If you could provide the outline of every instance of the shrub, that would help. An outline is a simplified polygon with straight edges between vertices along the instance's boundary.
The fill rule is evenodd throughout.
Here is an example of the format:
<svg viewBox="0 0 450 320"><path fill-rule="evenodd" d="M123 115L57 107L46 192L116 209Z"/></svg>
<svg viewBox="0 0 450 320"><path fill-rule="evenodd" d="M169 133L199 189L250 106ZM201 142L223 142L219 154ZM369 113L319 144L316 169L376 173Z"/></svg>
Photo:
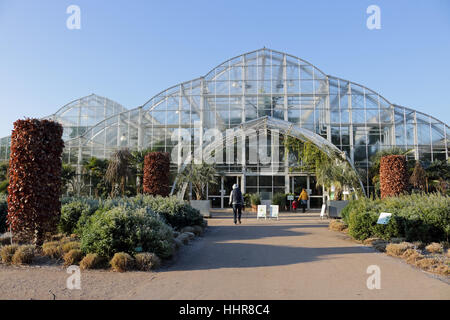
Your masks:
<svg viewBox="0 0 450 320"><path fill-rule="evenodd" d="M434 242L425 247L426 250L431 253L443 253L443 246L441 244L437 243Z"/></svg>
<svg viewBox="0 0 450 320"><path fill-rule="evenodd" d="M11 259L12 264L31 264L33 259L35 255L35 247L30 245L24 245L17 248L17 249L12 257L12 261Z"/></svg>
<svg viewBox="0 0 450 320"><path fill-rule="evenodd" d="M82 251L79 249L72 249L66 253L63 258L64 260L64 265L67 266L73 265L78 263L82 260L83 256Z"/></svg>
<svg viewBox="0 0 450 320"><path fill-rule="evenodd" d="M204 219L198 210L192 207L184 201L179 199L175 196L165 198L161 196L151 197L153 196L138 196L135 201L142 201L142 206L151 208L150 209L155 213L163 216L166 222L176 229L180 229L186 226L204 225Z"/></svg>
<svg viewBox="0 0 450 320"><path fill-rule="evenodd" d="M394 244L392 243L387 245L386 248L386 253L389 255L398 257L402 256L405 252L407 250L411 248L412 246L413 245L404 242L399 244Z"/></svg>
<svg viewBox="0 0 450 320"><path fill-rule="evenodd" d="M47 242L42 245L42 251L44 256L48 256L48 257L57 259L61 258L63 253L60 243L57 241L50 241L52 242Z"/></svg>
<svg viewBox="0 0 450 320"><path fill-rule="evenodd" d="M161 263L161 261L157 255L153 253L140 253L135 255L135 263L137 268L142 271L150 271L151 269L155 269L159 267Z"/></svg>
<svg viewBox="0 0 450 320"><path fill-rule="evenodd" d="M382 157L380 163L380 182L381 198L400 195L407 189L408 181L407 176L407 172L406 157L403 155L388 155Z"/></svg>
<svg viewBox="0 0 450 320"><path fill-rule="evenodd" d="M343 231L346 227L346 225L342 222L338 220L331 220L329 225L329 229L335 231Z"/></svg>
<svg viewBox="0 0 450 320"><path fill-rule="evenodd" d="M352 212L349 218L349 234L354 238L358 240L363 240L373 236L372 228L376 223L376 215L370 212L366 212L362 213Z"/></svg>
<svg viewBox="0 0 450 320"><path fill-rule="evenodd" d="M71 234L75 231L77 224L79 220L82 215L90 215L90 208L87 204L80 201L75 201L63 205L61 209L61 214L60 221L58 225L58 230L66 234Z"/></svg>
<svg viewBox="0 0 450 320"><path fill-rule="evenodd" d="M59 225L59 230L67 234L75 234L80 236L83 228L92 214L98 210L101 202L95 199L90 198L78 197L66 197L62 199L62 208L61 219Z"/></svg>
<svg viewBox="0 0 450 320"><path fill-rule="evenodd" d="M12 244L14 245L8 245L1 247L0 254L1 258L3 263L11 263L13 256L19 247L17 244Z"/></svg>
<svg viewBox="0 0 450 320"><path fill-rule="evenodd" d="M111 267L114 271L123 272L127 271L133 268L134 264L134 260L128 253L122 252L118 252L117 254L116 252L110 262Z"/></svg>
<svg viewBox="0 0 450 320"><path fill-rule="evenodd" d="M428 270L432 268L434 266L438 264L439 264L439 260L438 260L435 258L425 258L421 259L418 259L416 262L416 266L417 266L422 269Z"/></svg>
<svg viewBox="0 0 450 320"><path fill-rule="evenodd" d="M119 252L124 252L133 254L139 246L144 252L155 252L159 257L166 258L173 254L172 237L172 229L168 226L157 216L148 209L135 209L122 207L118 207L107 211L98 210L89 220L83 231L81 238L81 248L84 253L96 253L101 256L110 257Z"/></svg>
<svg viewBox="0 0 450 320"><path fill-rule="evenodd" d="M64 146L62 138L63 129L61 124L48 120L27 119L25 120L17 120L14 124L14 128L11 138L10 179L10 184L8 188L8 221L15 238L25 241L33 240L36 245L42 243L45 233L55 231L61 209L60 197L61 191L61 176L62 164L61 157Z"/></svg>
<svg viewBox="0 0 450 320"><path fill-rule="evenodd" d="M377 237L385 239L389 239L401 237L409 241L421 241L426 243L433 242L447 241L450 230L450 197L443 196L439 194L413 194L386 198L382 200L379 199L373 200L366 198L351 201L343 210L342 214L344 222L348 224L350 235L359 240L363 240L369 237ZM381 212L389 212L393 214L387 225L376 225L378 217Z"/></svg>
<svg viewBox="0 0 450 320"><path fill-rule="evenodd" d="M250 197L251 205L255 206L256 204L256 206L261 204L261 199L259 194L255 193L256 194L251 194Z"/></svg>
<svg viewBox="0 0 450 320"><path fill-rule="evenodd" d="M286 195L283 193L275 193L273 196L272 200L272 204L275 205L279 205L280 209L280 210L284 210L286 206Z"/></svg>
<svg viewBox="0 0 450 320"><path fill-rule="evenodd" d="M169 153L165 152L150 152L145 156L144 165L143 189L145 194L155 195L168 196L170 191L169 179L170 169L170 160Z"/></svg>
<svg viewBox="0 0 450 320"><path fill-rule="evenodd" d="M70 242L63 243L61 246L62 252L65 253L66 253L74 249L80 249L80 242L76 241L68 241Z"/></svg>
<svg viewBox="0 0 450 320"><path fill-rule="evenodd" d="M6 225L7 217L7 212L8 214L6 195L2 194L0 194L0 234L6 232L7 230L7 223Z"/></svg>
<svg viewBox="0 0 450 320"><path fill-rule="evenodd" d="M409 248L411 249L408 249L403 253L402 258L404 258L408 264L416 264L417 261L421 259L423 259L423 255L418 252L417 250L413 249Z"/></svg>
<svg viewBox="0 0 450 320"><path fill-rule="evenodd" d="M95 253L89 253L81 260L80 264L80 268L81 270L102 268L105 264L105 258L102 257Z"/></svg>

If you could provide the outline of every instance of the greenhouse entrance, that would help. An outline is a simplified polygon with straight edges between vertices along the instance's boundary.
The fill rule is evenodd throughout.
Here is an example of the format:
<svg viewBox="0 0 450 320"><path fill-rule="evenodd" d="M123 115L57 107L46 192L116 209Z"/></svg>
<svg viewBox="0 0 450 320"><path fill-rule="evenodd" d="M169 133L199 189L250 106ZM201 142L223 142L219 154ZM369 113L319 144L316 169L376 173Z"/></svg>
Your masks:
<svg viewBox="0 0 450 320"><path fill-rule="evenodd" d="M287 194L288 193L293 193L297 199L303 188L308 191L310 196L308 202L307 208L320 208L323 202L323 193L322 188L316 186L316 180L314 175L307 173L295 173L287 176L283 175L226 175L217 177L219 183L215 184L208 184L207 190L208 198L211 202L212 208L229 208L229 197L233 184L237 183L240 187L243 193L252 194L256 193L260 195L262 201L271 201L274 194L279 193Z"/></svg>

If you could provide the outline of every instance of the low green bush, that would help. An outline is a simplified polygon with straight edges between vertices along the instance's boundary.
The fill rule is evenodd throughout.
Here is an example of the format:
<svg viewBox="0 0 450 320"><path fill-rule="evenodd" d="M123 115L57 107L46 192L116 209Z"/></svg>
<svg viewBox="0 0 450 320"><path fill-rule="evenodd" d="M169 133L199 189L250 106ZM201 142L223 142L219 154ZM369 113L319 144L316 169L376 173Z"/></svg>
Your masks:
<svg viewBox="0 0 450 320"><path fill-rule="evenodd" d="M136 251L153 252L162 258L167 258L171 256L174 250L172 242L173 235L171 227L166 224L159 216L155 214L148 208L138 208L117 207L109 210L99 210L91 216L84 228L81 237L81 249L85 254L90 253L96 253L101 256L110 257L119 252L126 252L133 255Z"/></svg>
<svg viewBox="0 0 450 320"><path fill-rule="evenodd" d="M88 205L79 201L75 201L62 205L61 210L61 214L60 221L58 225L58 230L66 234L71 234L75 231L78 221L83 214L88 214L90 209Z"/></svg>
<svg viewBox="0 0 450 320"><path fill-rule="evenodd" d="M250 197L251 205L260 205L261 203L261 199L259 194L255 193L253 194L251 194Z"/></svg>
<svg viewBox="0 0 450 320"><path fill-rule="evenodd" d="M286 194L282 193L275 193L272 198L272 204L274 205L278 205L280 209L280 210L284 210L286 206L286 200L287 202Z"/></svg>
<svg viewBox="0 0 450 320"><path fill-rule="evenodd" d="M157 197L149 196L139 196L135 198L137 201L141 198L144 205L149 207L155 213L163 216L167 223L177 230L187 226L204 225L204 221L203 217L198 210L193 208L189 204L182 200L180 200L174 196L169 197L155 196Z"/></svg>
<svg viewBox="0 0 450 320"><path fill-rule="evenodd" d="M70 234L74 233L80 235L84 226L89 218L99 207L99 201L94 199L86 198L63 198L62 202L61 213L60 221L58 225L58 230L66 234Z"/></svg>
<svg viewBox="0 0 450 320"><path fill-rule="evenodd" d="M427 243L434 241L438 242L443 241L448 241L448 237L450 232L450 197L437 194L413 194L387 198L382 200L378 199L373 200L366 198L351 201L342 211L343 220L348 226L350 235L356 239L363 240L370 237L378 237L384 239L398 238L399 237L405 238L409 241L421 241ZM379 225L376 223L381 212L391 212L393 215L387 225Z"/></svg>

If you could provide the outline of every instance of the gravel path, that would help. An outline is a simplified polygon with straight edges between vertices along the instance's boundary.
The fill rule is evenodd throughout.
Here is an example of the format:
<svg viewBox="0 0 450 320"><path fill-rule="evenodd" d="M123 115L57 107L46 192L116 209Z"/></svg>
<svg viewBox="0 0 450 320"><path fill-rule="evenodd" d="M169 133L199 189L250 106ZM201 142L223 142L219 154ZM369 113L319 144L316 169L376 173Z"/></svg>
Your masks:
<svg viewBox="0 0 450 320"><path fill-rule="evenodd" d="M421 271L399 260L348 240L345 235L327 230L328 222L319 220L317 213L301 214L282 214L279 221L257 220L252 216L236 227L229 215L209 220L209 227L206 233L181 250L170 265L152 273L138 272L116 273L108 271L86 271L81 274L81 290L68 290L65 285L68 275L63 268L56 266L34 267L12 267L0 266L0 299L53 299L52 292L59 299L450 299L450 286L448 280ZM381 289L368 290L366 283L369 276L366 272L369 265L378 265L381 271Z"/></svg>

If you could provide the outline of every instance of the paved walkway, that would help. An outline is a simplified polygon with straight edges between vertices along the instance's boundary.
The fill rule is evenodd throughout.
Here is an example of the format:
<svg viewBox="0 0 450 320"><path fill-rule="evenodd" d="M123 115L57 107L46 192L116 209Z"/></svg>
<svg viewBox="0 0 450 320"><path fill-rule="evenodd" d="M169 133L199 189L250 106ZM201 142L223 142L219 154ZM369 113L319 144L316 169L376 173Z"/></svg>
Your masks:
<svg viewBox="0 0 450 320"><path fill-rule="evenodd" d="M66 286L67 274L65 268L58 266L36 266L28 267L0 266L0 299L52 299L54 294L56 299L283 299L450 299L450 285L401 261L348 240L344 234L327 230L328 221L320 221L317 213L291 215L282 213L279 221L256 220L254 216L244 217L242 225L234 226L229 211L209 220L209 227L206 234L182 249L173 263L157 272L136 272L116 273L109 271L86 271L81 274L81 290L68 290ZM378 265L381 270L381 290L369 290L365 284L369 276L366 272L368 265Z"/></svg>
<svg viewBox="0 0 450 320"><path fill-rule="evenodd" d="M120 298L157 299L450 299L450 285L397 259L378 252L347 239L345 235L327 230L328 222L319 220L318 213L282 214L280 221L256 220L254 215L243 219L243 225L234 226L230 214L209 220L209 229L205 236L183 249L174 265L157 273L153 279L142 283L131 291L125 294ZM369 276L366 272L369 265L378 265L381 270L381 290L368 290L366 283Z"/></svg>

